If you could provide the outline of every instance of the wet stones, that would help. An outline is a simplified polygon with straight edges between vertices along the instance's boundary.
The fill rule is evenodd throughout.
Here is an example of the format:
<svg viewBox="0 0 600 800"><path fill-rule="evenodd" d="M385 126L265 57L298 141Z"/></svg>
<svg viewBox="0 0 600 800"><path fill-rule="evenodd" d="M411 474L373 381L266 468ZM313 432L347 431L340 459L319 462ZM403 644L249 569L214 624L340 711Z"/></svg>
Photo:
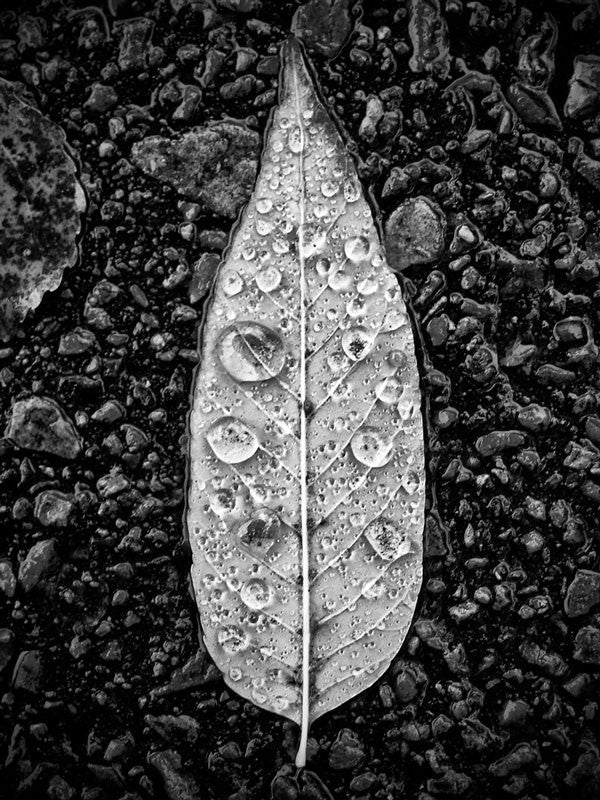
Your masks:
<svg viewBox="0 0 600 800"><path fill-rule="evenodd" d="M449 73L451 60L449 49L449 41L447 24L441 12L439 0L409 0L409 34L413 50L409 63L410 68L414 73L427 72L440 79L446 79Z"/></svg>
<svg viewBox="0 0 600 800"><path fill-rule="evenodd" d="M49 398L35 396L19 401L12 406L10 419L4 435L14 441L17 446L25 449L48 453L66 459L76 459L82 451L83 443L73 424L58 404Z"/></svg>
<svg viewBox="0 0 600 800"><path fill-rule="evenodd" d="M595 666L600 666L600 629L590 625L583 627L576 633L573 658L578 661Z"/></svg>
<svg viewBox="0 0 600 800"><path fill-rule="evenodd" d="M432 263L444 253L444 240L446 228L445 216L439 207L426 197L416 197L402 202L390 216L385 224L386 244L389 261L392 268L402 270L411 265Z"/></svg>
<svg viewBox="0 0 600 800"><path fill-rule="evenodd" d="M514 430L508 430L504 431L496 430L478 438L475 444L477 451L483 456L488 457L493 455L497 455L508 449L512 449L524 446L526 440L525 436L521 432Z"/></svg>
<svg viewBox="0 0 600 800"><path fill-rule="evenodd" d="M564 603L564 609L567 616L572 618L585 615L591 611L600 601L600 573L589 570L578 570L574 578L568 588Z"/></svg>
<svg viewBox="0 0 600 800"><path fill-rule="evenodd" d="M298 8L292 21L291 30L299 38L311 49L328 58L334 58L344 45L352 30L352 18L350 14L351 0L310 0Z"/></svg>
<svg viewBox="0 0 600 800"><path fill-rule="evenodd" d="M154 23L146 18L140 17L115 23L115 30L121 37L118 58L119 68L123 71L140 71L145 68L148 48L154 27Z"/></svg>
<svg viewBox="0 0 600 800"><path fill-rule="evenodd" d="M573 63L573 73L569 81L569 92L564 107L565 116L572 119L576 119L587 116L597 111L600 104L600 56L590 54L576 56Z"/></svg>
<svg viewBox="0 0 600 800"><path fill-rule="evenodd" d="M12 679L12 689L24 691L34 694L39 692L42 667L40 650L28 650L20 653L14 668Z"/></svg>
<svg viewBox="0 0 600 800"><path fill-rule="evenodd" d="M168 139L158 136L152 136L134 144L131 157L134 164L147 174L174 187L179 194L201 202L208 210L234 220L240 208L249 198L256 176L260 141L257 133L241 125L227 122L220 122L190 130L177 139Z"/></svg>

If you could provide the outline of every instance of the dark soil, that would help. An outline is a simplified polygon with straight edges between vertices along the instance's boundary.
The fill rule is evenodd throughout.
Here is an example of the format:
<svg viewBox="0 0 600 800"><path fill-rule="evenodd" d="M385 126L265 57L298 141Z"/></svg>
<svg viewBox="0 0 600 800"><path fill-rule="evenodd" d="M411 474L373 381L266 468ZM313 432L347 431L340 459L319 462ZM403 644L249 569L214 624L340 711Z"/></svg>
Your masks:
<svg viewBox="0 0 600 800"><path fill-rule="evenodd" d="M73 460L0 442L0 562L0 642L0 794L7 798L72 800L228 798L232 800L366 798L600 798L599 708L600 632L600 377L595 337L600 338L600 163L599 106L571 119L562 113L576 54L599 52L600 22L591 1L587 20L572 26L587 3L446 0L452 66L447 79L411 71L406 4L393 0L363 3L359 26L337 57L312 57L324 96L342 124L384 222L402 201L424 195L447 219L444 255L434 263L409 266L402 275L418 332L429 440L430 499L426 529L426 580L412 631L388 673L376 686L314 724L309 768L297 777L293 765L298 728L230 694L203 649L188 578L190 555L183 532L187 415L198 324L205 295L188 291L192 266L204 253L218 254L226 243L232 221L196 207L191 225L175 189L132 166L131 146L154 133L169 137L223 116L245 121L262 136L277 90L277 54L298 4L289 0L219 1L195 0L115 0L90 11L83 3L10 2L0 14L0 76L28 83L40 109L63 128L80 166L89 201L79 261L0 353L0 403L7 422L14 402L34 394L55 399L83 438L83 451ZM519 51L540 26L546 12L559 22L550 93L563 126L539 119L530 93L500 133L497 120L508 102L475 80L449 95L443 91L468 68L485 73L485 52L505 96L518 78ZM140 68L119 65L120 21L143 16L155 23L151 41L143 42ZM62 525L44 525L37 496L58 491L73 501ZM77 355L58 345L77 326L93 332L90 348ZM368 94L380 97L384 113L370 134L363 123ZM226 54L220 72L203 80L200 64L217 51ZM185 104L182 85L202 87L202 99ZM251 49L249 66L236 73L238 49ZM29 553L30 561L15 589L10 582ZM90 292L106 313L90 313Z"/></svg>

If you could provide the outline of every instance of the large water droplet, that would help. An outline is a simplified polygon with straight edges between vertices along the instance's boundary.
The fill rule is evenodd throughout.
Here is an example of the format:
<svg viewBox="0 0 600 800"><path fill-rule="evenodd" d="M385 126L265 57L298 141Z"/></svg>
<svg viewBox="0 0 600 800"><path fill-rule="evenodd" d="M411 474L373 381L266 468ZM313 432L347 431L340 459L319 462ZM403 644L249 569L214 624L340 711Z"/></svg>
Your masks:
<svg viewBox="0 0 600 800"><path fill-rule="evenodd" d="M362 326L356 326L346 330L342 336L342 347L347 356L354 361L362 360L368 353L373 345L374 337L372 333Z"/></svg>
<svg viewBox="0 0 600 800"><path fill-rule="evenodd" d="M221 517L234 513L240 509L242 501L241 495L228 488L223 488L208 496L208 500L210 508L217 516Z"/></svg>
<svg viewBox="0 0 600 800"><path fill-rule="evenodd" d="M367 258L370 250L370 242L366 237L362 236L348 238L344 244L344 251L347 258L351 261L356 263Z"/></svg>
<svg viewBox="0 0 600 800"><path fill-rule="evenodd" d="M237 530L237 534L240 540L249 548L264 554L269 550L274 543L279 532L281 524L279 518L275 512L268 508L259 508L254 513L252 517L241 524Z"/></svg>
<svg viewBox="0 0 600 800"><path fill-rule="evenodd" d="M249 637L247 633L239 627L231 625L220 629L217 634L217 639L218 643L226 653L234 654L247 649L249 642Z"/></svg>
<svg viewBox="0 0 600 800"><path fill-rule="evenodd" d="M410 541L403 530L394 522L384 517L371 521L364 532L364 535L378 555L385 560L390 561L395 559L410 552L411 546Z"/></svg>
<svg viewBox="0 0 600 800"><path fill-rule="evenodd" d="M356 181L348 178L344 182L344 196L347 202L354 202L358 200L360 196L360 187Z"/></svg>
<svg viewBox="0 0 600 800"><path fill-rule="evenodd" d="M248 607L254 610L260 610L269 604L272 597L272 593L270 588L264 580L256 578L248 581L243 585L240 594L242 600Z"/></svg>
<svg viewBox="0 0 600 800"><path fill-rule="evenodd" d="M232 416L224 416L211 425L206 435L207 440L215 455L222 461L229 464L236 464L247 460L255 454L259 445L256 435L240 420Z"/></svg>
<svg viewBox="0 0 600 800"><path fill-rule="evenodd" d="M282 339L278 334L266 326L253 322L239 322L224 329L217 340L217 352L222 365L233 378L241 382L265 381L277 376L285 364L285 352Z"/></svg>
<svg viewBox="0 0 600 800"><path fill-rule="evenodd" d="M357 431L350 442L350 449L357 460L366 466L375 468L383 466L389 462L393 455L393 440L383 435L379 429L371 426L364 426Z"/></svg>

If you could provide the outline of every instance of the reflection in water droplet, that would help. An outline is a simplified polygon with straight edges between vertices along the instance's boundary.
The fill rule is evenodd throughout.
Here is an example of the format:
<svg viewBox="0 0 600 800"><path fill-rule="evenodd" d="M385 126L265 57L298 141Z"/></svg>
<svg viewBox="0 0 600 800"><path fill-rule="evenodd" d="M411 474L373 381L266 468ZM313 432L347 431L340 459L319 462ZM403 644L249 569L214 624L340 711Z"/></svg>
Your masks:
<svg viewBox="0 0 600 800"><path fill-rule="evenodd" d="M259 445L256 435L240 420L231 416L225 416L213 423L206 434L206 438L215 455L224 463L233 464L240 463L249 459L256 453Z"/></svg>
<svg viewBox="0 0 600 800"><path fill-rule="evenodd" d="M244 286L243 278L236 272L228 274L224 279L223 286L223 291L226 296L231 297L240 293Z"/></svg>
<svg viewBox="0 0 600 800"><path fill-rule="evenodd" d="M390 561L395 559L410 552L410 542L402 529L394 522L386 518L382 517L371 522L365 530L364 535L373 548L380 557L385 560Z"/></svg>
<svg viewBox="0 0 600 800"><path fill-rule="evenodd" d="M372 333L362 326L358 326L347 329L342 336L342 347L347 356L354 361L358 361L364 358L370 350L373 344L374 338Z"/></svg>
<svg viewBox="0 0 600 800"><path fill-rule="evenodd" d="M316 269L318 274L322 276L328 275L331 269L331 263L329 259L325 258L319 258L316 263Z"/></svg>
<svg viewBox="0 0 600 800"><path fill-rule="evenodd" d="M366 466L375 468L383 466L389 462L393 455L393 441L383 435L379 429L371 426L364 426L357 431L350 442L350 449L357 460Z"/></svg>
<svg viewBox="0 0 600 800"><path fill-rule="evenodd" d="M239 627L231 625L223 628L218 631L217 638L218 643L226 653L233 654L247 649L249 642L249 635Z"/></svg>
<svg viewBox="0 0 600 800"><path fill-rule="evenodd" d="M363 236L349 238L344 244L344 251L347 258L356 263L368 257L370 249L370 243L368 239Z"/></svg>
<svg viewBox="0 0 600 800"><path fill-rule="evenodd" d="M232 377L241 382L265 381L277 376L285 364L285 352L282 339L278 334L266 326L253 322L239 322L224 329L219 336L217 343L217 353L223 366Z"/></svg>
<svg viewBox="0 0 600 800"><path fill-rule="evenodd" d="M260 508L256 510L251 518L241 524L237 530L237 534L239 538L245 545L251 549L262 553L266 553L274 543L279 532L281 523L277 514L270 509L266 508Z"/></svg>
<svg viewBox="0 0 600 800"><path fill-rule="evenodd" d="M272 596L271 589L264 580L256 578L250 580L242 586L240 594L242 601L250 608L256 610L260 610L269 604Z"/></svg>
<svg viewBox="0 0 600 800"><path fill-rule="evenodd" d="M261 290L268 293L277 289L281 282L281 274L277 268L273 266L264 269L257 273L255 279L258 286Z"/></svg>

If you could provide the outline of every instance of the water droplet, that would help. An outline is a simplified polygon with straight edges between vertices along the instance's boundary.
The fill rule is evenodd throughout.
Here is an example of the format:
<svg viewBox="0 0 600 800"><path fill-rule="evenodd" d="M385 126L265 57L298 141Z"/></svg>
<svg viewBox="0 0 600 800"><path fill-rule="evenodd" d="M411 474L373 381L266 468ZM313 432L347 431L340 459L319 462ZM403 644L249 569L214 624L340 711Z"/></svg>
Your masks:
<svg viewBox="0 0 600 800"><path fill-rule="evenodd" d="M372 278L363 278L357 285L357 289L360 294L367 296L374 294L377 290L379 285L376 279Z"/></svg>
<svg viewBox="0 0 600 800"><path fill-rule="evenodd" d="M395 350L391 350L388 355L388 362L397 370L403 369L406 365L408 360L406 355L403 351Z"/></svg>
<svg viewBox="0 0 600 800"><path fill-rule="evenodd" d="M269 550L274 543L279 532L281 524L279 518L275 512L268 508L259 508L254 513L252 517L241 524L237 530L237 534L240 540L248 547L264 554Z"/></svg>
<svg viewBox="0 0 600 800"><path fill-rule="evenodd" d="M396 523L384 517L371 521L364 532L365 537L379 556L384 560L391 561L410 552L411 544L405 533Z"/></svg>
<svg viewBox="0 0 600 800"><path fill-rule="evenodd" d="M262 236L266 236L270 234L273 230L275 226L273 220L260 218L256 222L256 230L258 234Z"/></svg>
<svg viewBox="0 0 600 800"><path fill-rule="evenodd" d="M372 333L362 326L357 326L347 329L342 336L342 347L347 356L354 361L362 360L369 353L374 341L374 337Z"/></svg>
<svg viewBox="0 0 600 800"><path fill-rule="evenodd" d="M223 628L218 631L217 638L218 643L226 653L234 654L247 649L250 640L248 634L239 627L231 625Z"/></svg>
<svg viewBox="0 0 600 800"><path fill-rule="evenodd" d="M330 198L337 194L339 190L339 184L332 181L328 180L321 183L321 192L325 197Z"/></svg>
<svg viewBox="0 0 600 800"><path fill-rule="evenodd" d="M326 230L320 225L313 223L304 223L299 230L299 247L300 253L303 258L307 259L314 255L323 249L327 242L327 237Z"/></svg>
<svg viewBox="0 0 600 800"><path fill-rule="evenodd" d="M328 357L327 362L329 367L333 373L337 373L348 368L348 359L346 355L340 351L335 351Z"/></svg>
<svg viewBox="0 0 600 800"><path fill-rule="evenodd" d="M299 126L294 126L289 132L288 137L288 141L290 149L292 152L297 154L301 152L303 148L303 143L302 132Z"/></svg>
<svg viewBox="0 0 600 800"><path fill-rule="evenodd" d="M236 464L247 460L255 454L259 445L256 435L240 420L232 416L225 416L213 423L206 434L206 438L215 455L222 461L229 464Z"/></svg>
<svg viewBox="0 0 600 800"><path fill-rule="evenodd" d="M316 269L318 274L322 276L328 275L331 269L331 263L329 259L325 258L319 258L316 262Z"/></svg>
<svg viewBox="0 0 600 800"><path fill-rule="evenodd" d="M256 209L259 213L264 214L268 213L272 209L273 205L271 198L259 198L256 202Z"/></svg>
<svg viewBox="0 0 600 800"><path fill-rule="evenodd" d="M239 273L235 272L225 276L223 284L223 291L226 296L231 297L240 293L244 286L244 282Z"/></svg>
<svg viewBox="0 0 600 800"><path fill-rule="evenodd" d="M393 455L393 441L383 435L379 429L371 426L364 426L357 431L350 442L350 449L357 460L368 467L379 467L383 466L389 462Z"/></svg>
<svg viewBox="0 0 600 800"><path fill-rule="evenodd" d="M352 278L348 273L341 269L331 272L328 276L328 284L331 289L336 292L347 291L352 286Z"/></svg>
<svg viewBox="0 0 600 800"><path fill-rule="evenodd" d="M231 681L237 682L243 679L243 671L238 667L231 666L229 670L229 677Z"/></svg>
<svg viewBox="0 0 600 800"><path fill-rule="evenodd" d="M272 240L271 245L274 253L281 255L289 252L290 248L289 241L282 237L277 237Z"/></svg>
<svg viewBox="0 0 600 800"><path fill-rule="evenodd" d="M398 330L403 327L408 323L408 318L405 312L395 308L392 308L387 311L381 323L381 332L390 332Z"/></svg>
<svg viewBox="0 0 600 800"><path fill-rule="evenodd" d="M280 373L285 363L285 352L282 339L278 334L266 326L253 322L239 322L224 329L219 336L217 343L217 352L222 365L233 378L241 382L267 381Z"/></svg>
<svg viewBox="0 0 600 800"><path fill-rule="evenodd" d="M409 495L414 494L419 488L421 484L419 475L416 471L412 470L403 476L401 483L402 486Z"/></svg>
<svg viewBox="0 0 600 800"><path fill-rule="evenodd" d="M251 692L251 696L256 703L260 705L264 705L267 702L268 698L266 693L257 687L254 687Z"/></svg>
<svg viewBox="0 0 600 800"><path fill-rule="evenodd" d="M349 179L344 180L344 197L347 202L355 202L359 199L360 195L360 188L355 180Z"/></svg>
<svg viewBox="0 0 600 800"><path fill-rule="evenodd" d="M211 509L217 516L221 517L236 512L240 506L241 500L240 495L227 488L223 488L209 495L208 501Z"/></svg>
<svg viewBox="0 0 600 800"><path fill-rule="evenodd" d="M344 244L344 251L347 258L351 261L356 263L367 258L370 250L370 242L366 237L362 236L348 238Z"/></svg>
<svg viewBox="0 0 600 800"><path fill-rule="evenodd" d="M388 405L398 403L402 395L404 385L399 379L394 376L389 376L378 383L375 388L376 397L382 402Z"/></svg>
<svg viewBox="0 0 600 800"><path fill-rule="evenodd" d="M271 266L262 270L256 275L255 279L258 286L261 290L268 293L276 289L281 284L281 274L277 268L273 266Z"/></svg>
<svg viewBox="0 0 600 800"><path fill-rule="evenodd" d="M260 610L269 604L272 597L272 593L270 588L264 580L256 578L250 580L243 585L240 594L242 600L248 607L254 610Z"/></svg>

